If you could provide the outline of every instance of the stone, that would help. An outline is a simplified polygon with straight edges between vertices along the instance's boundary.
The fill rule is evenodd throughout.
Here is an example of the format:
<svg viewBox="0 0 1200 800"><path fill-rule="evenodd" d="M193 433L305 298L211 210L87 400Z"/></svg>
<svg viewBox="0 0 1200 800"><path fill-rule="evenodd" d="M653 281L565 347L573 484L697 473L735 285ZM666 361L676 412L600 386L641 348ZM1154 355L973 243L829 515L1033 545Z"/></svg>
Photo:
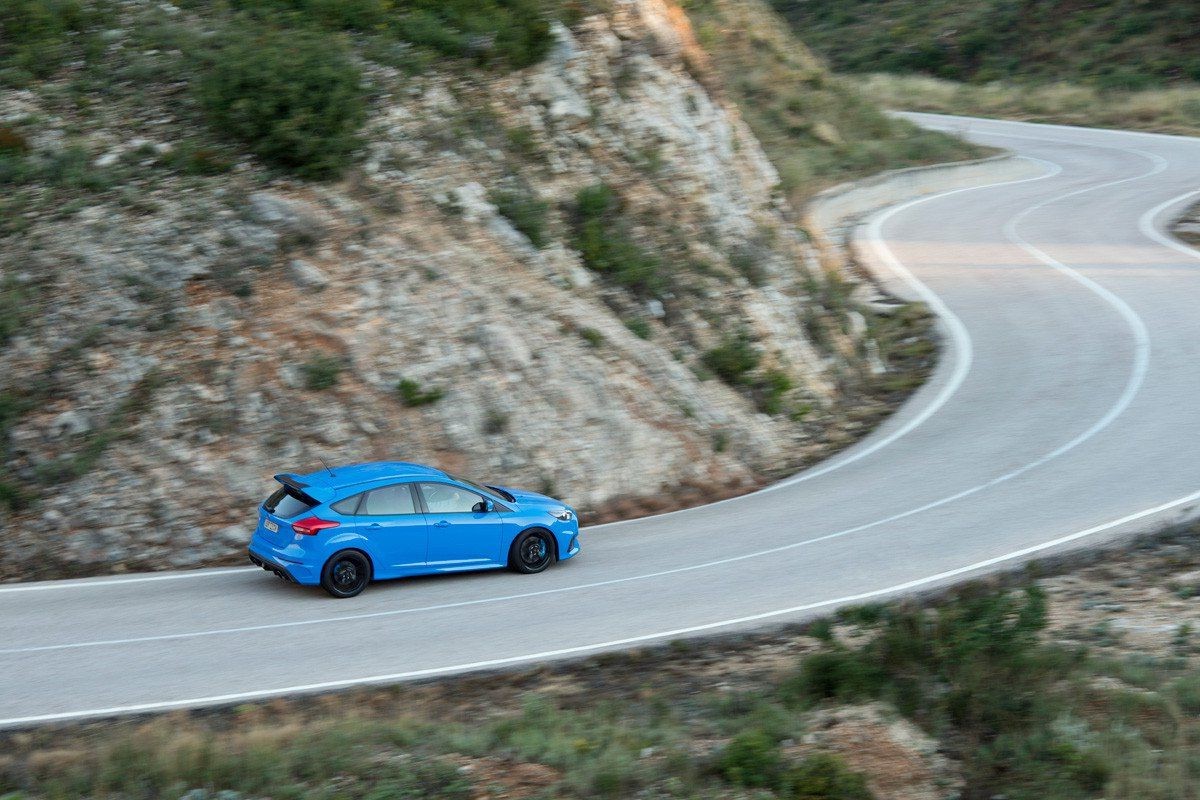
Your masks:
<svg viewBox="0 0 1200 800"><path fill-rule="evenodd" d="M310 204L266 192L254 192L249 197L248 215L252 221L276 229L291 239L311 243L323 239L327 234L327 226L321 214Z"/></svg>
<svg viewBox="0 0 1200 800"><path fill-rule="evenodd" d="M319 290L326 288L330 281L329 277L324 271L304 259L293 259L288 262L288 274L292 281L301 287Z"/></svg>
<svg viewBox="0 0 1200 800"><path fill-rule="evenodd" d="M69 410L56 416L52 424L53 433L57 437L72 437L85 434L92 430L92 425L85 415L76 410Z"/></svg>

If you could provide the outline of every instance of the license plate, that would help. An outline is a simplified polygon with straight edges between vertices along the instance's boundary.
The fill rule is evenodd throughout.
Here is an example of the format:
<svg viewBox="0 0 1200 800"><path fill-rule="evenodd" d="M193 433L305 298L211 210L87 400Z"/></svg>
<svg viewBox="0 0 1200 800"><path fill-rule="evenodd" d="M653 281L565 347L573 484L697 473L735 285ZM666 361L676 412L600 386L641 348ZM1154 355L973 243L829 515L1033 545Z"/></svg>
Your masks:
<svg viewBox="0 0 1200 800"><path fill-rule="evenodd" d="M264 527L268 530L272 532L279 532L279 525L275 522L268 520L264 520Z"/></svg>

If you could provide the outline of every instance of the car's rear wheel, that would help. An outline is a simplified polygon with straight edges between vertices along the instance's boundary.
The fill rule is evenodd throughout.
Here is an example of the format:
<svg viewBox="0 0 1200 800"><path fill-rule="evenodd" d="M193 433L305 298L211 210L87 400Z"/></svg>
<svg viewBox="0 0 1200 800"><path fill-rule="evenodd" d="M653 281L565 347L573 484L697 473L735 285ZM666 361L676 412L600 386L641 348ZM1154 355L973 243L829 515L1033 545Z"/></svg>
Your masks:
<svg viewBox="0 0 1200 800"><path fill-rule="evenodd" d="M549 532L535 529L523 533L514 541L510 550L509 561L509 566L516 571L527 574L531 574L541 572L553 564L556 559L554 543Z"/></svg>
<svg viewBox="0 0 1200 800"><path fill-rule="evenodd" d="M356 596L364 590L371 580L372 570L370 562L364 554L358 551L348 550L336 553L326 563L322 571L321 586L331 595L338 598L347 598Z"/></svg>

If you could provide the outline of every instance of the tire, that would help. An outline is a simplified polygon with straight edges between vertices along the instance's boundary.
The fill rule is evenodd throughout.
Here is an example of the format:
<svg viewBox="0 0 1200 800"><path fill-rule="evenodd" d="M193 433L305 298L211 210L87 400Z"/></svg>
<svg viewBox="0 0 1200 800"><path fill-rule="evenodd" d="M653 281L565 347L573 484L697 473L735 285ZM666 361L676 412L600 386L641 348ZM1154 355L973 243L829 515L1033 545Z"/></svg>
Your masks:
<svg viewBox="0 0 1200 800"><path fill-rule="evenodd" d="M526 574L540 573L557 561L554 541L550 533L544 530L534 529L525 532L518 536L510 548L509 567L515 571Z"/></svg>
<svg viewBox="0 0 1200 800"><path fill-rule="evenodd" d="M349 598L360 594L371 581L372 569L369 559L361 552L354 550L345 550L334 554L326 563L322 570L321 585L331 596L338 598Z"/></svg>

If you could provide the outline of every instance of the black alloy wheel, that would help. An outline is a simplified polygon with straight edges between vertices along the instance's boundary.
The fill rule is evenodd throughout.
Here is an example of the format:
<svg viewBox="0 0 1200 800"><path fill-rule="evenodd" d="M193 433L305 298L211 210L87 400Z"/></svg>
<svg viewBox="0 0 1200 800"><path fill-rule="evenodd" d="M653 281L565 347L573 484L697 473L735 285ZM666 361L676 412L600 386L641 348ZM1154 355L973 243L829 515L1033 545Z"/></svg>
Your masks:
<svg viewBox="0 0 1200 800"><path fill-rule="evenodd" d="M532 530L524 533L515 540L510 551L509 566L520 573L531 574L541 572L554 563L556 559L554 544L548 532L541 530Z"/></svg>
<svg viewBox="0 0 1200 800"><path fill-rule="evenodd" d="M329 559L322 571L321 585L331 595L338 598L354 597L363 591L370 582L372 572L370 563L366 556L357 551L348 550L337 553Z"/></svg>

